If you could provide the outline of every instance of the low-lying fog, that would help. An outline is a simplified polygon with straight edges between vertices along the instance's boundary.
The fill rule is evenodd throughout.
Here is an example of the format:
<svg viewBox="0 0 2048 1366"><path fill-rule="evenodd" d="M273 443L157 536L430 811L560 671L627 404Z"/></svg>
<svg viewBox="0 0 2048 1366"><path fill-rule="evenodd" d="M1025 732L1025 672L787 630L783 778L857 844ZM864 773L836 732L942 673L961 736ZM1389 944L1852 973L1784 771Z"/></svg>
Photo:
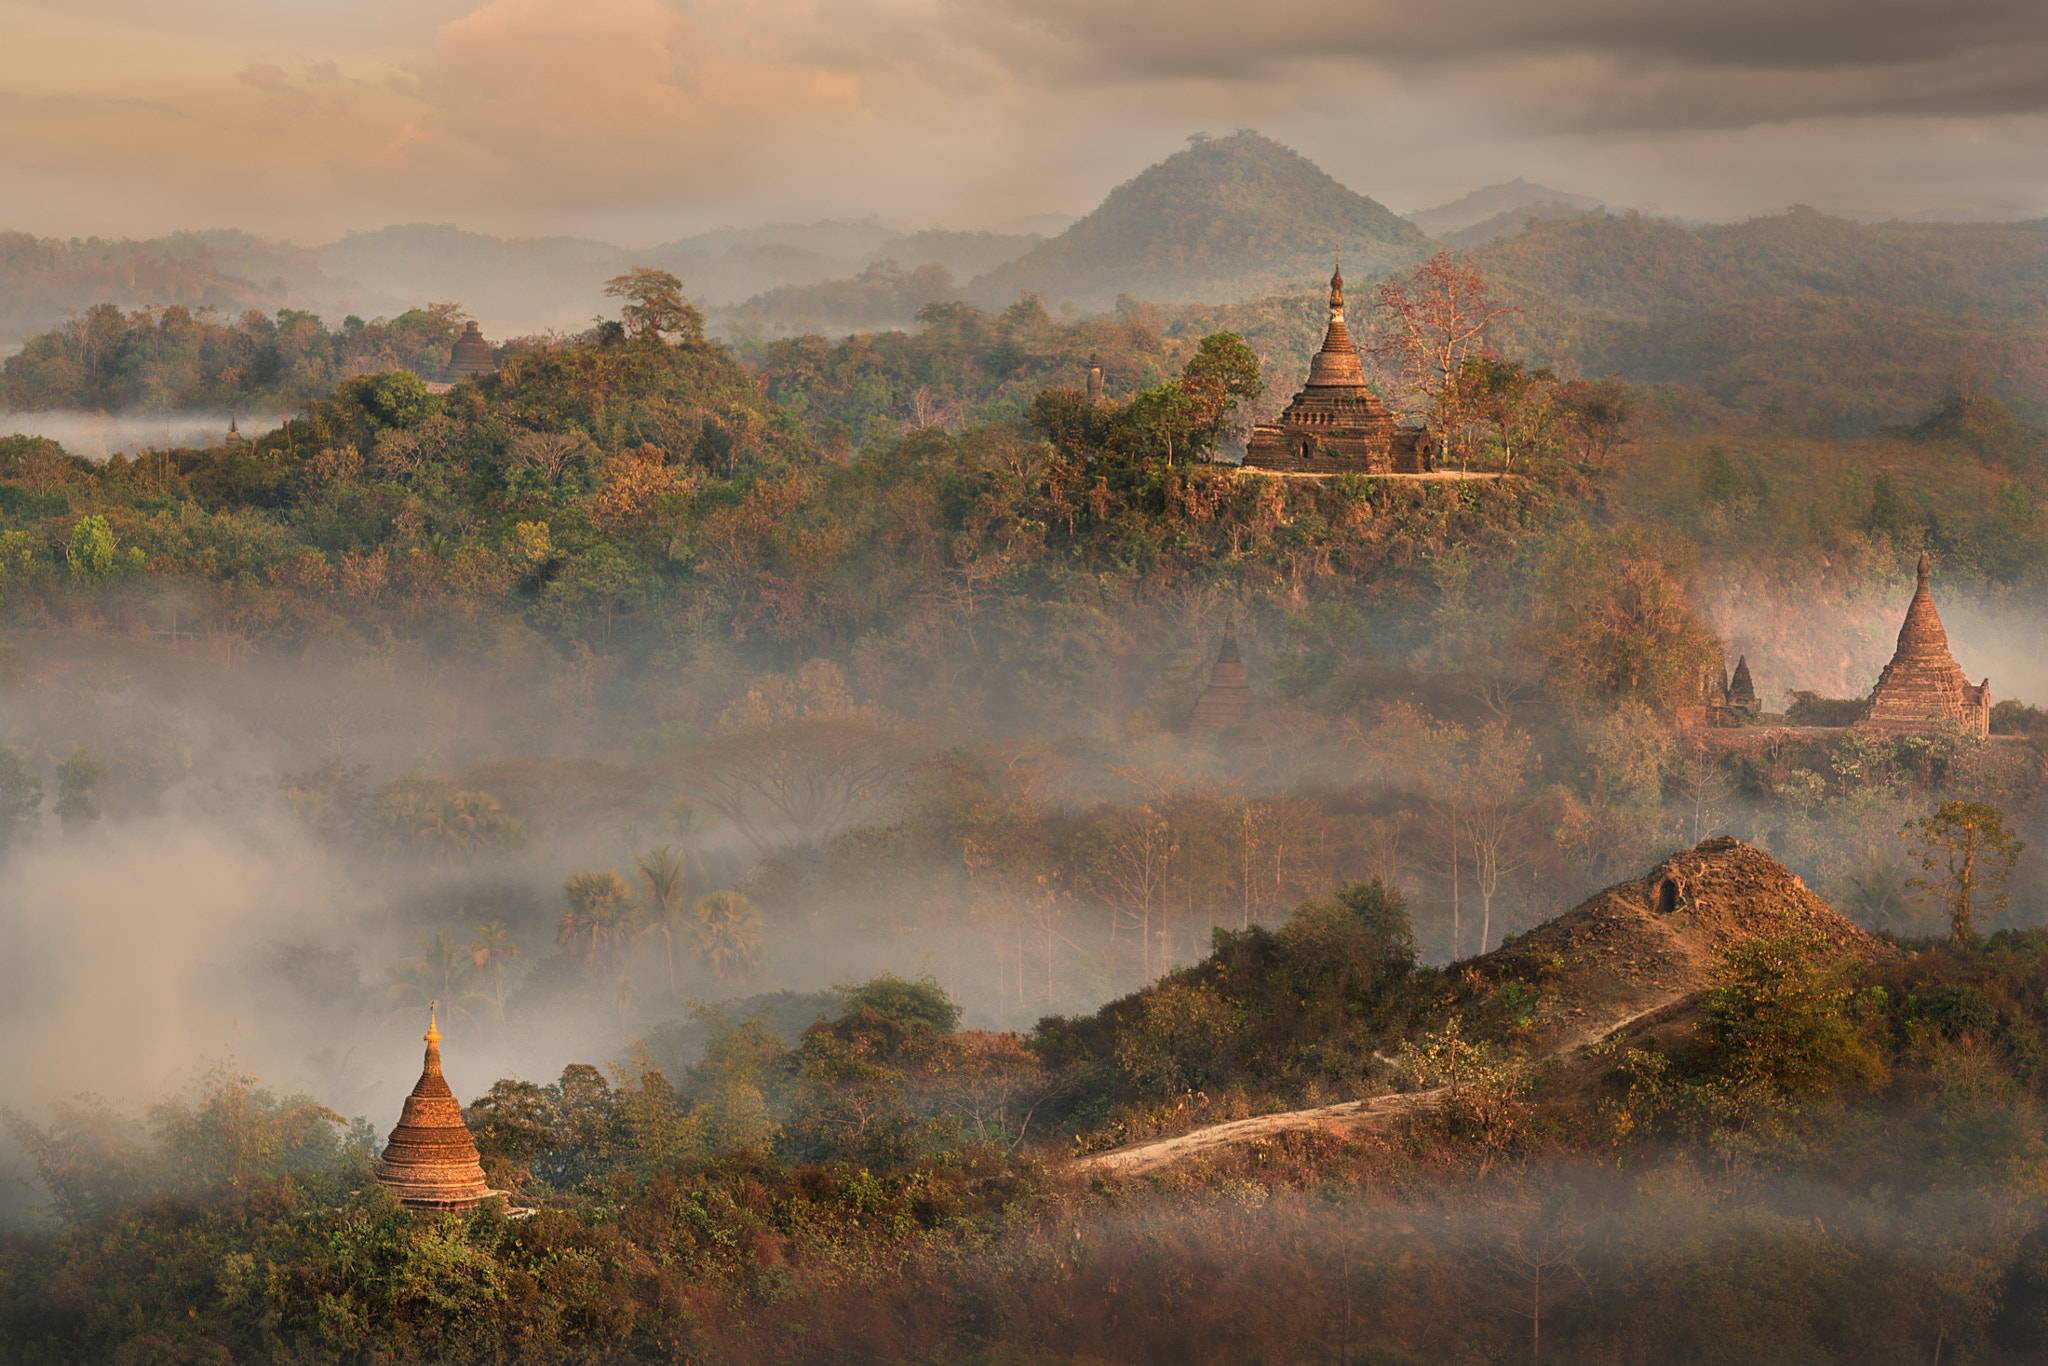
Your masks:
<svg viewBox="0 0 2048 1366"><path fill-rule="evenodd" d="M251 439L280 425L282 418L271 414L179 412L154 414L127 413L117 416L106 413L65 410L36 411L0 411L0 437L15 435L39 436L57 441L71 454L103 460L117 453L133 455L145 449L204 448L222 443L233 422L240 434Z"/></svg>

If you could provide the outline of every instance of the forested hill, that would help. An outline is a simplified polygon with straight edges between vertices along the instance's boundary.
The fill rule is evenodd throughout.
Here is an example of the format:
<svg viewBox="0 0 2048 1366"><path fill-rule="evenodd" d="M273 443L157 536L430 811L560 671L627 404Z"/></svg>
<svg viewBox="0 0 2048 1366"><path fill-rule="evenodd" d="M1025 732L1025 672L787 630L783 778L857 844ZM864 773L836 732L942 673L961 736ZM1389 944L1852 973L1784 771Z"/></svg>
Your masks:
<svg viewBox="0 0 2048 1366"><path fill-rule="evenodd" d="M1519 237L1495 241L1473 252L1473 260L1522 311L1503 332L1510 349L1569 371L1688 385L1729 408L1778 413L1805 430L1854 432L1908 420L1927 409L1958 372L1972 374L2037 422L2048 410L2048 223L1863 225L1798 207L1783 215L1693 230L1632 215L1538 221Z"/></svg>
<svg viewBox="0 0 2048 1366"><path fill-rule="evenodd" d="M1386 273L1427 255L1429 239L1377 202L1350 190L1297 153L1252 131L1228 137L1199 141L1115 189L1098 208L1059 236L973 282L968 296L984 305L1005 306L1023 292L1040 292L1051 308L1070 300L1085 309L1107 309L1121 293L1140 299L1221 302L1298 289L1304 281L1327 277L1333 251L1342 249L1346 266L1361 277Z"/></svg>
<svg viewBox="0 0 2048 1366"><path fill-rule="evenodd" d="M1694 229L1631 214L1541 220L1523 235L1489 243L1473 256L1483 269L1563 308L1630 318L1662 317L1739 303L1804 296L1851 299L1919 309L2039 322L2048 320L2048 221L1976 224L1861 224L1797 206L1784 214Z"/></svg>

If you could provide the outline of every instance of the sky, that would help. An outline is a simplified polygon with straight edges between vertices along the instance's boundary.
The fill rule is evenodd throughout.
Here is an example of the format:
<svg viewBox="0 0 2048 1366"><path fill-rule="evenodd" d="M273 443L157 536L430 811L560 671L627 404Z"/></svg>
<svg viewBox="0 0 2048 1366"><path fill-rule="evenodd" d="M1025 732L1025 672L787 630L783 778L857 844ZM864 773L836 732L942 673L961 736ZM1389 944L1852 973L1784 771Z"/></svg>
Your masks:
<svg viewBox="0 0 2048 1366"><path fill-rule="evenodd" d="M1110 189L1201 133L1253 127L1301 151L1347 184L1405 213L1514 176L1673 216L1725 220L1800 204L1860 217L2048 217L2048 6L2034 0L1312 0L473 0L0 0L0 227L66 237L235 226L309 245L394 222L447 222L504 235L570 234L644 245L715 227L871 215L897 226L990 227L1035 213L1086 213Z"/></svg>

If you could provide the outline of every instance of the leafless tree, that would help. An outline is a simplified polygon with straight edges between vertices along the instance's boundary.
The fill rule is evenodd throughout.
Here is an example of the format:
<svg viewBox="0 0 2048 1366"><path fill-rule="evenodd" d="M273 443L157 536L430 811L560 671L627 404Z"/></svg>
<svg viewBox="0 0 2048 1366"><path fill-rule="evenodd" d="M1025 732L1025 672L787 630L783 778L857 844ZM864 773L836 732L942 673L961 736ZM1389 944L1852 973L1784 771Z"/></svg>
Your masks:
<svg viewBox="0 0 2048 1366"><path fill-rule="evenodd" d="M579 433L553 433L527 432L518 436L513 442L512 463L517 467L540 469L546 473L551 484L559 484L567 468L585 448L589 441Z"/></svg>

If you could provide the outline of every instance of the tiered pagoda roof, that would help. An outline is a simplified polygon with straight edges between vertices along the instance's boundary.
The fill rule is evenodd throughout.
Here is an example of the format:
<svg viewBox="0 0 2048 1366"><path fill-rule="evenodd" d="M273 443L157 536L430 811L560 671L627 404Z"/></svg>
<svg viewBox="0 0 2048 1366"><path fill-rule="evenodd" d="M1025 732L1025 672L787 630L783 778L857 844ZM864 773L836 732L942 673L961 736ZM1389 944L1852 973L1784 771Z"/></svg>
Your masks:
<svg viewBox="0 0 2048 1366"><path fill-rule="evenodd" d="M1428 442L1421 428L1399 428L1389 407L1369 388L1360 357L1350 341L1345 312L1341 267L1331 276L1328 321L1323 345L1311 360L1306 382L1275 423L1255 425L1247 446L1245 467L1313 473L1358 473L1421 472L1428 466Z"/></svg>
<svg viewBox="0 0 2048 1366"><path fill-rule="evenodd" d="M373 1173L380 1183L393 1191L407 1208L423 1212L468 1211L496 1192L487 1187L477 1148L463 1120L460 1106L443 1076L436 1017L431 1013L422 1076L405 1102L398 1125L392 1131Z"/></svg>
<svg viewBox="0 0 2048 1366"><path fill-rule="evenodd" d="M1897 732L1925 731L1950 721L1976 734L1988 734L1990 707L1989 680L1972 686L1950 651L1946 634L1930 595L1928 557L1923 552L1918 565L1918 585L1899 634L1896 652L1878 679L1865 715L1855 723L1860 728Z"/></svg>
<svg viewBox="0 0 2048 1366"><path fill-rule="evenodd" d="M457 378L495 374L498 368L494 349L483 337L476 322L471 319L453 345L449 370L451 376Z"/></svg>

